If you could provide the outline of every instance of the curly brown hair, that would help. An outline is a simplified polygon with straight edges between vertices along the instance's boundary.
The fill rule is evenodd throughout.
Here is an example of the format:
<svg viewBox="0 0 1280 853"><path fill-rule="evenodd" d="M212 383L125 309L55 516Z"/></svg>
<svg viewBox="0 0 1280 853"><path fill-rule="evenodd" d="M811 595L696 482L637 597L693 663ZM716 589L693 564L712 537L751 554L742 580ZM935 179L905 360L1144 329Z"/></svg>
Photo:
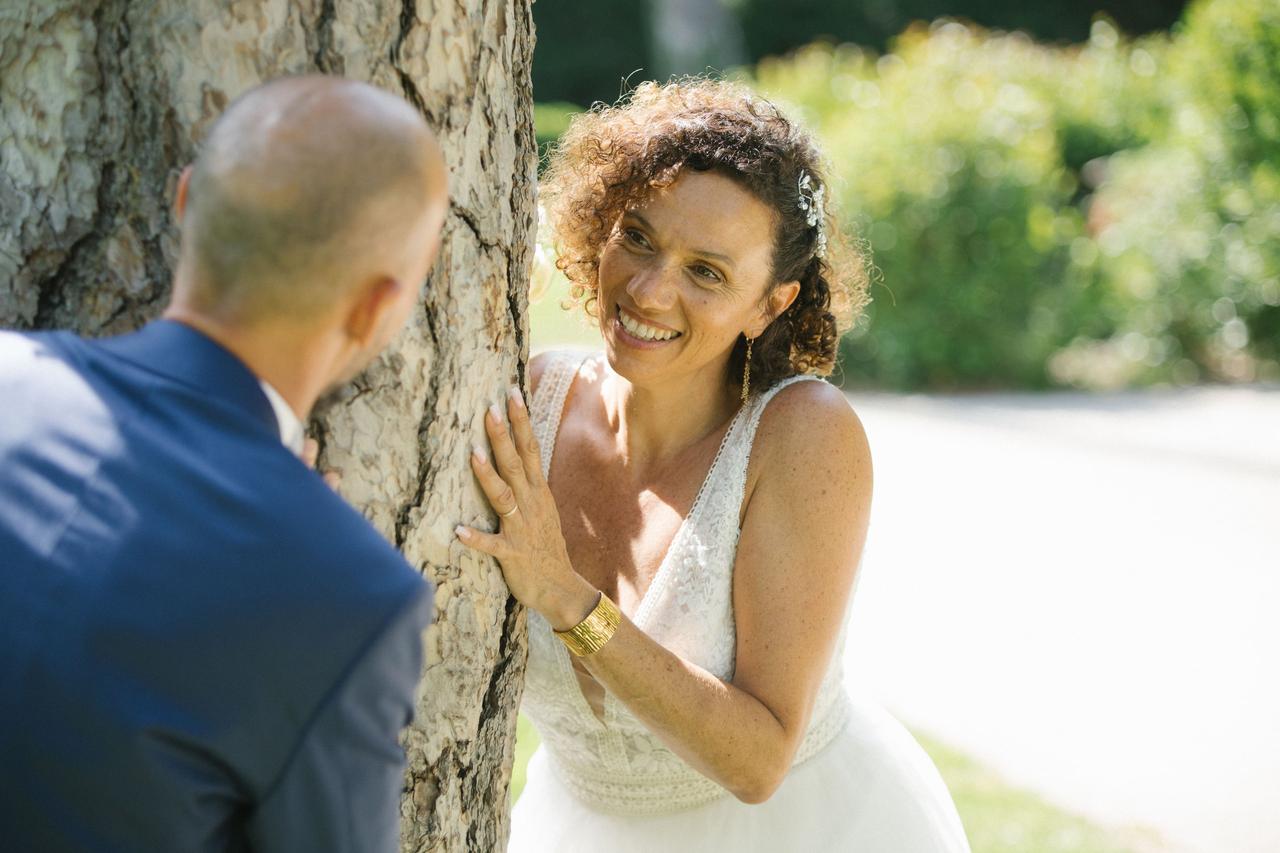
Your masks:
<svg viewBox="0 0 1280 853"><path fill-rule="evenodd" d="M570 281L573 300L595 316L600 253L621 215L658 188L671 184L683 168L718 171L736 181L774 211L775 233L768 293L781 282L799 281L800 291L794 302L752 344L751 371L753 389L765 389L782 378L805 373L828 375L834 366L840 333L849 328L867 302L868 260L860 245L844 238L828 200L823 227L828 241L823 258L817 256L818 229L809 225L799 203L799 180L804 171L825 189L828 171L811 137L772 104L739 83L688 77L663 84L643 83L613 106L598 104L590 112L577 116L553 150L541 187L543 206L556 240L557 264ZM740 336L729 359L730 377L741 375L747 340Z"/></svg>

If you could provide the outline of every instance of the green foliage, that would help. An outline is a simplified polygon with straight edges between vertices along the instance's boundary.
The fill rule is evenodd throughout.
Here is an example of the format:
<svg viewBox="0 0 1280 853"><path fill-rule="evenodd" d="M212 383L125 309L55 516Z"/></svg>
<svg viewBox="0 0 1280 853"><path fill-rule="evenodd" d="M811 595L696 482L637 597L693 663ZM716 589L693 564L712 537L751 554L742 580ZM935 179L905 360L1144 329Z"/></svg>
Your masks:
<svg viewBox="0 0 1280 853"><path fill-rule="evenodd" d="M1179 30L1175 51L1175 73L1188 95L1189 106L1199 108L1208 124L1191 129L1218 136L1236 163L1264 165L1274 172L1280 165L1280 3L1275 0L1204 0L1192 6Z"/></svg>
<svg viewBox="0 0 1280 853"><path fill-rule="evenodd" d="M1040 41L1077 42L1087 38L1093 16L1105 9L1127 32L1140 33L1161 30L1175 22L1186 0L867 0L720 0L733 14L727 18L730 31L705 33L704 43L739 42L745 47L745 61L753 64L767 56L782 55L817 40L857 43L881 51L913 21L928 21L944 15L957 16L989 28L1024 31ZM534 94L539 101L566 101L587 105L597 100L612 102L620 95L620 82L629 76L633 83L660 76L663 33L653 33L654 3L628 0L539 0L532 6L538 42L533 69ZM704 67L671 69L679 72L702 73ZM689 38L688 34L672 34L671 39Z"/></svg>
<svg viewBox="0 0 1280 853"><path fill-rule="evenodd" d="M1038 40L1053 42L1080 42L1088 37L1092 16L1105 10L1131 32L1146 32L1166 28L1177 19L1184 0L1043 0L1032 4L1021 0L727 0L738 13L750 55L757 58L783 54L816 39L855 43L881 50L913 22L931 20L944 16L962 18L981 26L1009 31L1022 30Z"/></svg>
<svg viewBox="0 0 1280 853"><path fill-rule="evenodd" d="M1047 361L1075 333L1075 319L1098 299L1089 277L1076 275L1071 248L1083 235L1083 217L1075 204L1080 178L1063 157L1069 145L1078 160L1108 153L1135 133L1123 121L1085 122L1071 90L1060 85L1070 64L1083 67L1074 82L1086 95L1111 83L1115 59L1044 49L1021 36L985 36L955 22L911 30L898 39L894 54L878 58L858 50L813 46L791 60L761 63L757 80L766 93L797 106L824 139L844 210L857 211L883 277L867 319L845 342L845 379L898 387L1042 386L1048 384Z"/></svg>
<svg viewBox="0 0 1280 853"><path fill-rule="evenodd" d="M1022 35L987 34L951 21L907 30L884 57L851 47L812 46L787 59L762 62L754 77L765 93L801 113L824 140L842 207L856 214L855 231L870 242L881 275L868 316L844 342L845 381L903 388L1037 387L1056 383L1100 387L1149 382L1280 377L1280 39L1280 5L1273 0L1221 0L1196 6L1179 35L1128 42L1105 20L1095 21L1088 44L1074 48L1038 46Z"/></svg>
<svg viewBox="0 0 1280 853"><path fill-rule="evenodd" d="M1123 42L1118 31L1105 19L1095 20L1087 43L1071 49L1038 48L1044 55L1037 69L1031 69L1031 86L1050 102L1064 166L1081 176L1087 163L1125 149L1142 146L1158 140L1167 132L1170 109L1162 77L1166 65L1167 39L1161 36L1147 38L1130 45Z"/></svg>
<svg viewBox="0 0 1280 853"><path fill-rule="evenodd" d="M1071 47L1037 45L1022 34L987 33L953 21L909 28L886 55L847 45L818 44L756 66L752 82L816 130L832 164L833 200L852 214L855 237L869 241L879 273L868 313L842 344L845 381L899 388L1102 387L1211 380L1280 380L1280 0L1201 0L1173 34L1128 41L1105 19L1094 20L1087 44ZM538 114L539 135L561 132L569 106L551 105Z"/></svg>
<svg viewBox="0 0 1280 853"><path fill-rule="evenodd" d="M1100 255L1096 270L1119 329L1107 343L1078 341L1059 358L1068 379L1096 385L1099 369L1109 364L1113 383L1150 381L1190 381L1200 377L1231 380L1280 379L1280 4L1272 0L1214 0L1194 6L1168 49L1167 65L1174 84L1170 90L1170 127L1161 139L1111 158L1089 213ZM1092 375L1079 376L1075 367L1091 363Z"/></svg>
<svg viewBox="0 0 1280 853"><path fill-rule="evenodd" d="M550 148L568 128L574 114L582 112L582 108L574 104L561 102L535 103L534 110L535 133L539 152L539 171L545 168Z"/></svg>

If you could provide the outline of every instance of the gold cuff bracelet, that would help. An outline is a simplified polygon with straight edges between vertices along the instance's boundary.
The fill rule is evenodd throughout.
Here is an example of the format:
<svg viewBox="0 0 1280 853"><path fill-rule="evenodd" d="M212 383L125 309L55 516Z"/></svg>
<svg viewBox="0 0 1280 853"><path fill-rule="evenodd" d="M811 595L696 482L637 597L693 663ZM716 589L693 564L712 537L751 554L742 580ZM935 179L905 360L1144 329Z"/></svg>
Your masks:
<svg viewBox="0 0 1280 853"><path fill-rule="evenodd" d="M601 592L598 602L590 613L579 623L566 631L554 631L555 635L563 642L574 655L584 657L595 653L611 639L621 621L621 612L608 596Z"/></svg>

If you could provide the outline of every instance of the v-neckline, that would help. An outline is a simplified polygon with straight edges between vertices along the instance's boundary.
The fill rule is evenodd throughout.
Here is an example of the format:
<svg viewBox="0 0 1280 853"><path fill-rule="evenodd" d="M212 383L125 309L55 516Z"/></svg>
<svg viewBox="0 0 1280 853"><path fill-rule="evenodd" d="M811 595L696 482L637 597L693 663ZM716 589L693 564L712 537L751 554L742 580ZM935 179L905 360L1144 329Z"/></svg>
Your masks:
<svg viewBox="0 0 1280 853"><path fill-rule="evenodd" d="M688 510L678 526L664 553L657 570L641 597L633 614L623 614L639 627L643 624L643 617L647 616L655 589L661 587L664 579L670 572L669 568L670 556L704 501L707 491L734 430L748 406L744 404L739 406L730 420L715 454ZM569 398L583 366L593 356L589 356L573 366L569 384L564 390L564 398L560 402L559 411L553 415L558 419L548 455L546 476L549 483L550 475Z"/></svg>
<svg viewBox="0 0 1280 853"><path fill-rule="evenodd" d="M624 613L638 628L642 627L651 607L655 591L662 588L671 572L671 555L703 503L710 484L737 425L748 405L742 404L731 419L693 501L668 545L657 570L641 597L633 616ZM582 690L570 652L563 643L555 642L562 672L586 715L602 727L607 727L610 716L611 693L602 685L601 716L597 715ZM548 454L546 475L548 482L569 398L583 366L593 356L588 356L572 366L572 372L558 409L552 416L558 418ZM552 378L544 375L543 382Z"/></svg>
<svg viewBox="0 0 1280 853"><path fill-rule="evenodd" d="M640 628L647 620L654 597L655 589L660 589L665 585L672 570L670 566L671 556L677 545L688 529L691 521L702 505L707 491L730 439L740 418L747 406L743 405L739 407L731 419L719 444L717 450L688 511L682 519L664 553L657 570L641 597L633 616L629 617Z"/></svg>

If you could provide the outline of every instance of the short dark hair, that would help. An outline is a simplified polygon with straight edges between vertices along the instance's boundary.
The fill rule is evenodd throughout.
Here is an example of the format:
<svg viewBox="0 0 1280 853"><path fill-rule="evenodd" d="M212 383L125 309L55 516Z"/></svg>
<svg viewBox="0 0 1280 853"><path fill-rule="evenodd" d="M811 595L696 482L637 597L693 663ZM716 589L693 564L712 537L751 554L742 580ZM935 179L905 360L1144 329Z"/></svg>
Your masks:
<svg viewBox="0 0 1280 853"><path fill-rule="evenodd" d="M371 209L399 184L406 212L418 201L410 196L425 183L421 158L406 135L379 124L373 110L361 111L364 104L413 110L396 96L360 82L314 77L283 78L252 90L236 100L216 122L201 147L190 178L182 238L199 275L197 297L203 306L250 316L286 311L304 314L329 304L335 296L337 272L389 216L368 222ZM339 121L326 120L335 100L345 109Z"/></svg>

